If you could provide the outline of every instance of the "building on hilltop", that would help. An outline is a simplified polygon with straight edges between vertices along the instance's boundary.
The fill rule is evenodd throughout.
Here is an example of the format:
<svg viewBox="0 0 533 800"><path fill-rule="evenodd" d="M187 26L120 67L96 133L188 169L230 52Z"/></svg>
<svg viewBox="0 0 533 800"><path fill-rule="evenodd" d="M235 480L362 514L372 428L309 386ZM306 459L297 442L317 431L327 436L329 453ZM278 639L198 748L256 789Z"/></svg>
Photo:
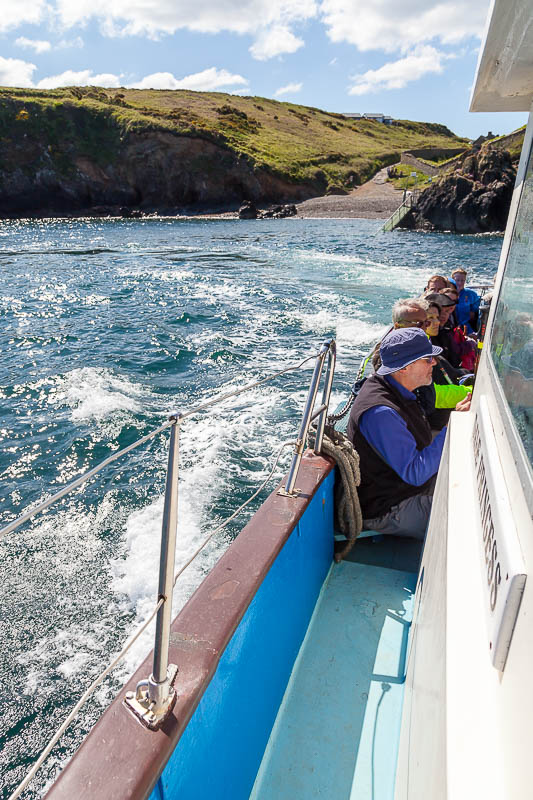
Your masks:
<svg viewBox="0 0 533 800"><path fill-rule="evenodd" d="M369 120L376 121L389 125L393 123L393 118L389 116L381 113L366 112L362 114L362 117Z"/></svg>
<svg viewBox="0 0 533 800"><path fill-rule="evenodd" d="M376 121L386 124L391 125L394 121L391 116L380 113L376 113L366 112L362 114L357 112L342 112L342 114L345 118L354 119L360 119L364 118L369 120Z"/></svg>

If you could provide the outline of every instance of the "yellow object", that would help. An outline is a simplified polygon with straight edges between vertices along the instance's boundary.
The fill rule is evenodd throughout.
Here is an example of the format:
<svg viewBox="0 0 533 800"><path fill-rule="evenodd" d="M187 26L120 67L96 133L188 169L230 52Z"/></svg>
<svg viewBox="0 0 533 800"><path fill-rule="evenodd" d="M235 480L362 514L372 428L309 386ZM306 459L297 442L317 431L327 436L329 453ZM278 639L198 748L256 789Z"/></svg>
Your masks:
<svg viewBox="0 0 533 800"><path fill-rule="evenodd" d="M462 400L470 394L472 390L472 386L453 385L446 385L434 384L436 396L435 403L435 408L455 408L456 404Z"/></svg>

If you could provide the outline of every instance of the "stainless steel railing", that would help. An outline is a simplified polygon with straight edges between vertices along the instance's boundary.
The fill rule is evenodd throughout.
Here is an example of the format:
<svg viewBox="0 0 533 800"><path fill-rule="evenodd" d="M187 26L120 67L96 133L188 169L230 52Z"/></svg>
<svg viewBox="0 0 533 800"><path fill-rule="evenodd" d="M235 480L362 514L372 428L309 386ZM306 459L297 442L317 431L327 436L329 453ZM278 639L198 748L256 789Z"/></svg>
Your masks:
<svg viewBox="0 0 533 800"><path fill-rule="evenodd" d="M157 602L149 617L107 668L93 681L44 750L28 774L8 800L16 800L30 782L65 730L95 690L117 665L157 613L152 675L138 684L136 692L126 694L125 703L149 729L157 729L172 709L177 695L173 687L178 667L168 663L173 588L179 576L218 531L229 523L247 505L257 496L274 474L282 449L288 445L294 445L294 453L287 483L284 492L289 496L296 496L298 492L294 487L311 422L318 417L316 438L314 452L320 454L336 361L336 347L333 339L324 343L318 353L258 381L212 399L181 414L175 413L155 430L107 458L95 467L84 473L59 491L30 509L0 529L0 537L13 531L92 478L112 462L170 428L170 439L162 527L159 581ZM186 563L174 574L177 529L179 458L179 434L184 420L192 415L268 382L281 375L298 369L315 357L316 361L297 440L282 444L270 473L255 492L226 520L216 527ZM328 361L320 407L314 408L326 356Z"/></svg>
<svg viewBox="0 0 533 800"><path fill-rule="evenodd" d="M172 425L170 437L162 527L158 596L158 601L164 600L157 612L154 648L153 670L151 676L137 685L136 692L126 694L125 703L144 724L151 729L157 729L171 711L176 699L176 694L173 685L178 669L176 665L169 663L169 651L176 542L177 533L179 451L180 415L176 415L171 419Z"/></svg>
<svg viewBox="0 0 533 800"><path fill-rule="evenodd" d="M316 439L314 450L315 454L320 454L322 443L336 361L336 344L334 340L324 342L318 354L309 390L290 468L285 488L279 490L279 494L296 497L300 492L295 486L298 471L305 448L310 424L318 416ZM321 404L315 411L314 407L326 356L328 356L328 363Z"/></svg>

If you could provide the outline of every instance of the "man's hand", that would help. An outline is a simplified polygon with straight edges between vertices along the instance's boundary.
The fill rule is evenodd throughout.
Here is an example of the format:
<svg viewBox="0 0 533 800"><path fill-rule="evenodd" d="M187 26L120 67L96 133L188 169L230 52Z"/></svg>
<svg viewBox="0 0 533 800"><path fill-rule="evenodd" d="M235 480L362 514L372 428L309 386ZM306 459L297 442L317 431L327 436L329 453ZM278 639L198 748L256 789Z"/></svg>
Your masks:
<svg viewBox="0 0 533 800"><path fill-rule="evenodd" d="M471 402L471 393L462 400L457 403L454 410L461 412L465 412L470 410Z"/></svg>

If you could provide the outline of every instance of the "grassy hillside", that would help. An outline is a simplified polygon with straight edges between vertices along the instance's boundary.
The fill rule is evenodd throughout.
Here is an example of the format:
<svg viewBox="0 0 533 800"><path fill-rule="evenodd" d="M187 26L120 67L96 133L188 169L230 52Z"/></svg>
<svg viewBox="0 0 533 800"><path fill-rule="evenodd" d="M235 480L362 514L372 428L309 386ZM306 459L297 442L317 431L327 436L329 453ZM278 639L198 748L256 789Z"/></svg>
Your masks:
<svg viewBox="0 0 533 800"><path fill-rule="evenodd" d="M404 121L391 126L365 120L353 120L317 109L255 97L242 97L219 93L183 91L85 88L49 90L0 89L0 168L15 167L5 159L22 159L21 168L29 167L31 160L22 147L1 149L2 144L26 139L29 148L34 145L46 146L56 170L68 175L74 155L89 158L102 169L120 157L123 143L129 136L157 131L208 140L245 159L254 170L265 170L292 183L306 183L317 187L317 194L336 187L351 187L369 178L381 167L395 162L403 150L426 147L453 148L465 143L442 125Z"/></svg>
<svg viewBox="0 0 533 800"><path fill-rule="evenodd" d="M517 162L519 160L523 144L526 127L525 125L508 134L503 135L490 140L490 144L494 147L508 150L513 161Z"/></svg>

